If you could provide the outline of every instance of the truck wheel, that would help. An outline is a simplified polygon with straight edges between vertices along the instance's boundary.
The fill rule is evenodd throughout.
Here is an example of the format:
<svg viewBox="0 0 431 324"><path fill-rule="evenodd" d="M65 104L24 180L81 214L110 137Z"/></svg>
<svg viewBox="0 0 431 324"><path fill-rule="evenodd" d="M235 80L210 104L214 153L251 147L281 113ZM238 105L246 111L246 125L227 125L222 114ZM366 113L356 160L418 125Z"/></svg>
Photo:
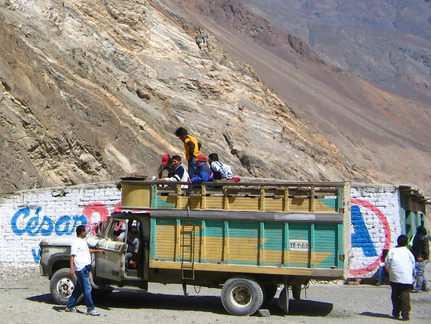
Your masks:
<svg viewBox="0 0 431 324"><path fill-rule="evenodd" d="M264 296L264 300L263 304L267 304L273 300L277 292L277 288L278 288L277 284L269 284L264 286L263 285Z"/></svg>
<svg viewBox="0 0 431 324"><path fill-rule="evenodd" d="M50 289L51 295L55 303L62 305L67 305L69 298L72 294L77 282L76 275L72 278L69 277L69 268L62 268L55 272L51 279L50 284ZM78 299L77 304L82 300L83 296L82 294Z"/></svg>
<svg viewBox="0 0 431 324"><path fill-rule="evenodd" d="M222 289L221 294L221 298L223 306L230 314L240 316L245 316L253 314L263 305L263 292L259 284L254 280L246 278L232 278L227 280Z"/></svg>

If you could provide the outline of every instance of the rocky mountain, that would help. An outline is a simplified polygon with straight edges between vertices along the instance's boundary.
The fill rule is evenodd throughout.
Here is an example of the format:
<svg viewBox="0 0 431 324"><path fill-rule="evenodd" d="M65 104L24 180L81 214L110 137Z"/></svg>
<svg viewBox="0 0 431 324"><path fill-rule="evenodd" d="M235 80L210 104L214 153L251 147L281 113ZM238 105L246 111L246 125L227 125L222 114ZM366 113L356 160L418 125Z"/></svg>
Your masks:
<svg viewBox="0 0 431 324"><path fill-rule="evenodd" d="M428 105L382 91L349 72L328 64L300 38L282 33L265 20L234 1L125 0L121 1L19 0L0 0L0 122L1 168L0 191L4 193L22 189L109 180L134 173L155 175L162 154L182 153L182 143L172 134L179 125L185 127L202 141L204 154L216 152L241 176L269 177L293 180L350 180L355 181L405 183L430 191L428 162L430 155L429 133L424 126L431 120Z"/></svg>
<svg viewBox="0 0 431 324"><path fill-rule="evenodd" d="M385 91L347 71L328 63L303 40L295 35L274 27L265 19L244 7L241 1L195 1L164 1L170 8L174 8L211 31L229 52L247 62L270 88L275 90L278 95L312 129L333 143L347 159L344 163L352 168L365 168L373 173L373 178L379 182L403 183L414 184L429 191L430 169L429 162L431 132L427 129L430 116L430 105L421 101ZM267 6L276 8L287 1L264 2Z"/></svg>
<svg viewBox="0 0 431 324"><path fill-rule="evenodd" d="M249 9L265 18L286 34L292 34L302 39L308 44L321 56L324 61L353 73L384 90L431 105L431 1L427 0L382 1L376 0L363 1L345 0L323 0L319 1L303 0L287 0L279 1L257 0L240 1Z"/></svg>

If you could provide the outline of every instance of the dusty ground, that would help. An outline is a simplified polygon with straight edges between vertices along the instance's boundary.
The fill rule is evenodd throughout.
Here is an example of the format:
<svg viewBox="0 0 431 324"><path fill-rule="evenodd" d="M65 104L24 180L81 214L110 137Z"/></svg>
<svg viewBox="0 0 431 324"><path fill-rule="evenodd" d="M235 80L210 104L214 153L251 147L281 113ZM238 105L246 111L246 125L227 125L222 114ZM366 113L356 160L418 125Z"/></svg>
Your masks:
<svg viewBox="0 0 431 324"><path fill-rule="evenodd" d="M321 284L313 284L302 296L304 300L291 302L291 313L284 316L274 301L268 306L271 317L238 317L227 315L220 301L220 291L216 289L196 289L189 287L188 291L190 295L187 299L182 296L182 288L178 285L166 286L155 284L149 286L151 293L114 292L104 299L95 301L97 309L103 314L98 317L90 317L83 314L65 313L64 306L54 305L49 293L49 280L40 276L36 266L0 264L0 323L75 323L83 321L98 323L117 323L121 322L136 323L211 323L284 323L288 321L292 323L361 323L369 321L376 323L392 323L397 322L391 318L390 287L386 285L378 287L370 285L344 285L339 283ZM411 294L412 306L411 323L431 323L431 294L427 293ZM85 305L79 305L78 309L85 312ZM431 279L431 267L428 267L428 278Z"/></svg>

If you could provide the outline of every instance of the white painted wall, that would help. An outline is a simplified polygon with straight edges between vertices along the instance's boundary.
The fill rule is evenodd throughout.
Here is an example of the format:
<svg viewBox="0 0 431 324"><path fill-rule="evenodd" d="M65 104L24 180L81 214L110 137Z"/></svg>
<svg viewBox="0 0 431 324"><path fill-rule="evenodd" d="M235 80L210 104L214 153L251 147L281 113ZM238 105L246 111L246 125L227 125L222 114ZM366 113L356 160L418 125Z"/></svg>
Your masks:
<svg viewBox="0 0 431 324"><path fill-rule="evenodd" d="M39 242L46 237L75 237L75 227L80 224L96 224L118 208L121 198L121 192L117 187L117 182L102 183L56 188L49 188L21 191L0 198L0 262L34 263L38 261L39 249ZM401 233L399 199L397 187L392 186L361 184L352 184L352 221L353 227L352 237L353 251L350 276L370 277L376 271L378 257L385 245L394 245L397 237Z"/></svg>

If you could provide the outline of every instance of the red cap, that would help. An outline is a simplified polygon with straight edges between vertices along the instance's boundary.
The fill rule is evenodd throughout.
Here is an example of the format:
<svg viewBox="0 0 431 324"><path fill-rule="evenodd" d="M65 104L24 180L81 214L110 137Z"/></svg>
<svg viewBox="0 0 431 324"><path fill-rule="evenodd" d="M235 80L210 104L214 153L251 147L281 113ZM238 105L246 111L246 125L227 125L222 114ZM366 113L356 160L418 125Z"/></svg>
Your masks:
<svg viewBox="0 0 431 324"><path fill-rule="evenodd" d="M167 154L165 155L163 155L161 164L164 165L166 165L170 163L171 159L169 155Z"/></svg>
<svg viewBox="0 0 431 324"><path fill-rule="evenodd" d="M206 162L207 160L207 156L203 154L199 154L196 159L196 161L201 161Z"/></svg>

